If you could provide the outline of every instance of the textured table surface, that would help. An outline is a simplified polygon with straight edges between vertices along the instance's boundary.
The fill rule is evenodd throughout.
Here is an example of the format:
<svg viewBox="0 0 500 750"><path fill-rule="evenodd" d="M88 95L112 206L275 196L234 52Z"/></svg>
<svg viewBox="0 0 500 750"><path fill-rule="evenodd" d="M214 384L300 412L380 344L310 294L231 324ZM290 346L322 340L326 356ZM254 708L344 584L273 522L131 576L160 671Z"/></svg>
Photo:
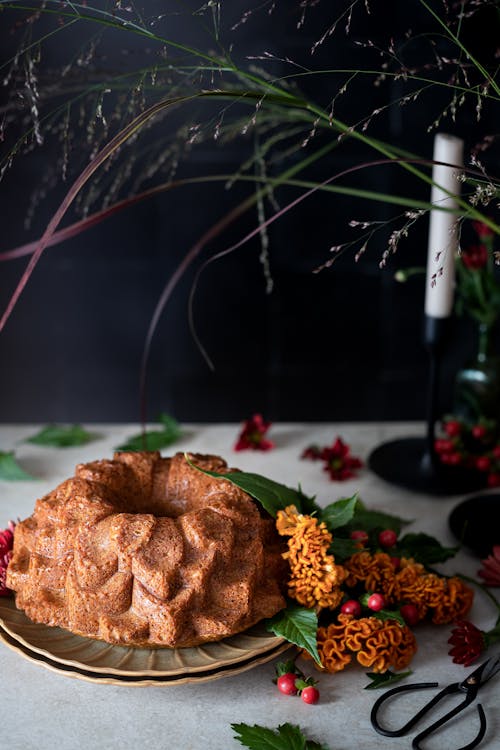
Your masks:
<svg viewBox="0 0 500 750"><path fill-rule="evenodd" d="M140 748L193 750L230 749L242 746L232 737L231 723L257 723L274 728L287 721L301 726L307 736L335 750L411 748L410 738L388 739L375 734L369 720L371 705L381 692L362 690L368 681L364 669L353 666L336 675L319 675L321 700L317 706L306 706L300 699L281 696L271 682L275 670L273 661L241 674L201 684L141 688L90 683L47 670L0 644L0 724L5 745L10 750L60 750L117 748L124 750ZM394 437L423 434L421 425L395 424L274 424L270 436L276 442L275 450L265 453L232 451L239 425L185 425L183 438L164 454L178 450L220 454L234 467L257 472L294 487L299 484L322 505L357 492L369 507L415 519L409 530L428 532L447 545L456 544L447 524L448 515L462 497L436 498L417 494L388 485L364 467L356 478L343 483L331 482L319 463L300 460L301 451L310 444L328 445L338 434L351 445L353 454L365 459L374 447ZM0 451L13 450L25 469L37 477L36 481L0 482L0 529L12 518L24 518L32 512L34 501L72 474L76 463L112 456L113 448L138 431L134 425L89 425L101 438L82 447L57 449L26 444L22 440L36 431L36 426L4 425L0 427ZM415 681L438 681L442 685L463 679L469 671L453 663L448 655L450 627L424 625L415 629L420 648L412 663ZM475 734L478 723L476 709L472 708L424 746L430 750L453 750L467 744ZM482 691L481 700L488 719L488 730L481 746L485 750L500 750L500 681L491 681ZM477 593L470 617L480 628L491 629L495 620L495 610L481 592ZM461 572L475 577L479 565L477 559L464 550L441 568L445 573ZM402 699L398 706L396 724L402 723L430 694L423 693L406 702Z"/></svg>

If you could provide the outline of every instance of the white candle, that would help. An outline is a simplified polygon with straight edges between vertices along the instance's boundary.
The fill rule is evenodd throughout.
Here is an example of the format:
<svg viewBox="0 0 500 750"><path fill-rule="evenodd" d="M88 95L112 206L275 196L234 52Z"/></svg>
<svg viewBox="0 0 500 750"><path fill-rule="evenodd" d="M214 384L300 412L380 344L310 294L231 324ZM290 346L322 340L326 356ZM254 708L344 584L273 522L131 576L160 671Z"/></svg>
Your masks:
<svg viewBox="0 0 500 750"><path fill-rule="evenodd" d="M457 225L457 217L451 212L433 209L430 213L428 252L425 298L425 314L432 317L441 318L449 317L452 311L454 295L455 259L458 244ZM463 141L456 137L442 133L435 136L433 160L453 165L449 167L436 164L433 167L432 177L434 184L431 191L431 204L447 208L454 208L458 205L456 199L447 195L446 191L458 195L460 191L460 184L457 177L460 168L463 164Z"/></svg>

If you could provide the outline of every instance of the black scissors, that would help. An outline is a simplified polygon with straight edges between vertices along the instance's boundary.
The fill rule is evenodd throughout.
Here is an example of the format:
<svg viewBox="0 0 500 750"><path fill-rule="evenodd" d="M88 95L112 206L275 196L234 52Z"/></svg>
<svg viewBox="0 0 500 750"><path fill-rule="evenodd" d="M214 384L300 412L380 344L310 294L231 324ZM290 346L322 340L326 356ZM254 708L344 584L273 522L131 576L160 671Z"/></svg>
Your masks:
<svg viewBox="0 0 500 750"><path fill-rule="evenodd" d="M376 701L371 712L371 724L377 732L388 737L400 737L406 734L416 723L445 697L457 693L465 693L465 698L459 704L417 735L413 740L412 745L413 750L422 750L419 743L457 715L476 699L479 689L500 670L500 655L489 659L481 665L463 681L451 684L444 688L407 722L402 728L395 730L387 729L380 725L377 716L382 706L387 700L400 693L434 687L438 687L438 683L419 683L400 686L389 690ZM482 704L477 705L480 722L480 729L475 739L458 750L471 750L477 746L483 738L486 731L486 719Z"/></svg>

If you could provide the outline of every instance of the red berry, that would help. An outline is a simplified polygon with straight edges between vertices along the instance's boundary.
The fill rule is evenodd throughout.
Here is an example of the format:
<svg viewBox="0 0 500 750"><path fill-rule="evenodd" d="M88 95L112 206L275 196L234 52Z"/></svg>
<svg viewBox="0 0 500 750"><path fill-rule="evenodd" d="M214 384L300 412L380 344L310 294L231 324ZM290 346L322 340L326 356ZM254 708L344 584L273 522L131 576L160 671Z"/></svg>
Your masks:
<svg viewBox="0 0 500 750"><path fill-rule="evenodd" d="M462 456L457 452L453 452L449 453L445 453L441 454L440 459L442 463L453 466L460 464L462 460Z"/></svg>
<svg viewBox="0 0 500 750"><path fill-rule="evenodd" d="M374 593L368 598L367 603L368 608L374 611L379 611L384 608L385 604L385 600L383 596L378 593Z"/></svg>
<svg viewBox="0 0 500 750"><path fill-rule="evenodd" d="M392 556L390 559L391 563L396 571L397 570L400 568L401 560L399 557Z"/></svg>
<svg viewBox="0 0 500 750"><path fill-rule="evenodd" d="M498 445L496 445L492 450L492 454L494 458L499 459L500 457L500 444Z"/></svg>
<svg viewBox="0 0 500 750"><path fill-rule="evenodd" d="M379 533L378 538L379 544L383 547L387 547L387 548L391 547L395 545L397 540L397 535L395 531L391 529L385 529Z"/></svg>
<svg viewBox="0 0 500 750"><path fill-rule="evenodd" d="M361 605L359 601L352 599L345 602L341 605L341 612L344 614L349 614L358 617L361 613Z"/></svg>
<svg viewBox="0 0 500 750"><path fill-rule="evenodd" d="M297 679L297 675L290 673L286 673L278 677L277 682L277 686L281 693L288 695L296 695L298 691L295 685Z"/></svg>
<svg viewBox="0 0 500 750"><path fill-rule="evenodd" d="M454 445L453 441L445 439L436 439L434 442L434 448L437 453L441 454L448 453L454 450Z"/></svg>
<svg viewBox="0 0 500 750"><path fill-rule="evenodd" d="M476 468L480 471L488 471L490 468L491 462L489 457L487 456L478 456L480 457L476 458L475 464Z"/></svg>
<svg viewBox="0 0 500 750"><path fill-rule="evenodd" d="M496 487L500 486L500 473L493 472L488 475L488 486L491 487Z"/></svg>
<svg viewBox="0 0 500 750"><path fill-rule="evenodd" d="M355 530L350 533L350 538L354 540L364 542L368 541L368 535L366 531L362 530Z"/></svg>
<svg viewBox="0 0 500 750"><path fill-rule="evenodd" d="M420 620L417 608L414 604L408 603L410 604L405 604L400 607L400 612L405 621L408 626L413 626Z"/></svg>
<svg viewBox="0 0 500 750"><path fill-rule="evenodd" d="M471 432L473 437L476 439L480 440L486 436L487 432L487 428L483 425L478 424L473 426Z"/></svg>
<svg viewBox="0 0 500 750"><path fill-rule="evenodd" d="M317 688L313 686L308 686L303 689L301 693L301 697L304 702L308 704L314 704L318 702L320 696L319 692Z"/></svg>
<svg viewBox="0 0 500 750"><path fill-rule="evenodd" d="M445 431L448 436L453 437L457 436L461 433L462 427L460 422L456 420L451 420L446 422L444 426Z"/></svg>

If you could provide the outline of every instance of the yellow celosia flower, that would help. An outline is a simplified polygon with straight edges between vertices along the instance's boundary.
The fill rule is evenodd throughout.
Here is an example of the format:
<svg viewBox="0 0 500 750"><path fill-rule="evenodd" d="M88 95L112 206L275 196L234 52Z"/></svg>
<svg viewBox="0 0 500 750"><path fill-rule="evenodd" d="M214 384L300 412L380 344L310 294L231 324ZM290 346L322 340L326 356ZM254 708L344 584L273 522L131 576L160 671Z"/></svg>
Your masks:
<svg viewBox="0 0 500 750"><path fill-rule="evenodd" d="M283 511L278 511L276 527L280 535L289 536L287 552L282 555L288 561L290 568L290 578L288 584L288 594L300 604L309 608L323 609L327 608L334 609L340 604L343 595L340 587L346 576L344 568L336 564L333 556L327 553L333 538L324 523L311 516L300 514L294 506L289 506Z"/></svg>

